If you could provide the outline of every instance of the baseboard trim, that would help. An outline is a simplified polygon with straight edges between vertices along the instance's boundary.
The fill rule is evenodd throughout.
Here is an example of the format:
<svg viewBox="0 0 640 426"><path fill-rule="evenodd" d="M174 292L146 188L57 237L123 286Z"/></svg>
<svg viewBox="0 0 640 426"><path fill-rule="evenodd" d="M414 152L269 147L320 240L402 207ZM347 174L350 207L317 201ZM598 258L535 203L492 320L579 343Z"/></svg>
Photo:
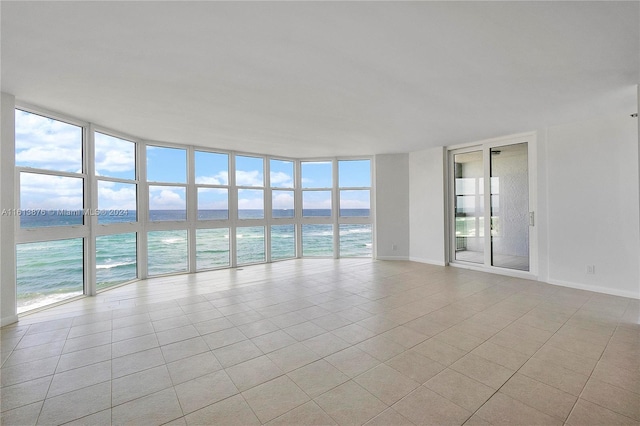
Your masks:
<svg viewBox="0 0 640 426"><path fill-rule="evenodd" d="M412 261L422 263L435 265L440 266L446 266L446 262L437 260L423 258L413 257L409 257L409 260Z"/></svg>
<svg viewBox="0 0 640 426"><path fill-rule="evenodd" d="M408 256L377 256L376 259L378 260L397 261L408 261L410 260Z"/></svg>
<svg viewBox="0 0 640 426"><path fill-rule="evenodd" d="M565 287L588 291L606 294L623 297L636 299L640 299L640 293L636 293L622 290L618 290L600 286L587 285L579 283L553 279L548 279L546 282L549 284Z"/></svg>
<svg viewBox="0 0 640 426"><path fill-rule="evenodd" d="M13 315L13 316L6 317L1 319L0 322L0 326L4 327L4 326L12 324L18 322L18 317L17 315Z"/></svg>

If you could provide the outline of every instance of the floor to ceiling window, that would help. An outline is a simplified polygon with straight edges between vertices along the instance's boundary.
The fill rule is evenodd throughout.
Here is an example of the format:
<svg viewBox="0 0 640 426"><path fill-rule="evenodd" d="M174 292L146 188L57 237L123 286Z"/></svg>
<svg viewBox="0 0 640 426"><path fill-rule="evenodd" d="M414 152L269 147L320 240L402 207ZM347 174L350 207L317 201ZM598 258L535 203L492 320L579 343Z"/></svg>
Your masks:
<svg viewBox="0 0 640 426"><path fill-rule="evenodd" d="M533 214L530 210L528 153L529 145L527 141L513 140L492 143L450 151L451 191L451 252L450 259L454 262L523 271L530 271L530 228L533 224Z"/></svg>
<svg viewBox="0 0 640 426"><path fill-rule="evenodd" d="M70 118L25 107L16 111L16 176L19 204L15 210L18 231L16 236L18 313L24 312L68 298L96 292L140 278L305 257L371 256L373 241L372 197L373 193L371 160L367 158L301 160L166 144L158 142L149 143Z"/></svg>

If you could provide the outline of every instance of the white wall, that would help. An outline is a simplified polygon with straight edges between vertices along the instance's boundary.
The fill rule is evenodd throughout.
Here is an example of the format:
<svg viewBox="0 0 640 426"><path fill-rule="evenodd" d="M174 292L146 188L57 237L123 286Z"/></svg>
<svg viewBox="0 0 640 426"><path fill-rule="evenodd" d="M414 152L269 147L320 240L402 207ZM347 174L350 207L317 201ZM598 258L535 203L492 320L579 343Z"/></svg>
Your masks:
<svg viewBox="0 0 640 426"><path fill-rule="evenodd" d="M545 238L548 248L542 248L541 258L548 268L548 282L596 291L632 297L640 298L640 280L638 264L640 256L638 165L638 122L626 112L548 128L539 160L545 163L546 177L546 193L539 194L541 198L545 198L547 234ZM595 265L595 274L587 274L587 265Z"/></svg>
<svg viewBox="0 0 640 426"><path fill-rule="evenodd" d="M15 98L11 95L2 93L0 111L1 120L0 128L0 209L12 209L16 208L14 196L14 171L15 149ZM16 303L14 229L14 217L6 215L0 215L0 324L5 325L17 321Z"/></svg>
<svg viewBox="0 0 640 426"><path fill-rule="evenodd" d="M409 153L410 235L410 260L441 265L445 265L445 222L444 169L444 149L440 147L421 151Z"/></svg>
<svg viewBox="0 0 640 426"><path fill-rule="evenodd" d="M376 235L376 258L384 260L409 260L410 247L409 228L409 154L392 154L376 155L375 159L376 183L375 207Z"/></svg>

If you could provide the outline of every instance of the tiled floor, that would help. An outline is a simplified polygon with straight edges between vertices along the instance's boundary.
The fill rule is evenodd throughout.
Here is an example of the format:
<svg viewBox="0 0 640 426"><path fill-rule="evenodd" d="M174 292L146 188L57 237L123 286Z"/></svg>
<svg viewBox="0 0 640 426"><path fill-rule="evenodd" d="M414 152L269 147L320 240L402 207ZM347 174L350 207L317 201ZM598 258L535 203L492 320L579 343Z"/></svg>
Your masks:
<svg viewBox="0 0 640 426"><path fill-rule="evenodd" d="M290 424L399 425L428 424L589 425L640 424L640 301L604 295L467 270L412 263L347 259L339 260L299 260L191 275L158 278L129 285L23 317L19 323L2 329L1 409L3 425L53 424L208 424L215 425Z"/></svg>

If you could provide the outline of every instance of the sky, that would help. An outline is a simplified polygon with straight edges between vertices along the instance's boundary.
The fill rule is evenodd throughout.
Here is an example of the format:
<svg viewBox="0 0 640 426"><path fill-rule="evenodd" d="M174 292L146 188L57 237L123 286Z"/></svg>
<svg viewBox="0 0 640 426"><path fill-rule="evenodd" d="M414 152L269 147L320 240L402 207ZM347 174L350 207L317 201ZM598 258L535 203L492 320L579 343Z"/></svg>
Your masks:
<svg viewBox="0 0 640 426"><path fill-rule="evenodd" d="M75 173L82 172L82 128L77 126L16 109L16 166ZM147 179L149 183L149 206L151 210L186 210L186 192L184 187L165 184L185 184L187 180L187 149L154 146L148 145L146 149ZM46 175L37 173L23 172L20 177L20 209L83 209L82 178ZM195 150L195 181L198 186L198 209L228 209L229 154ZM126 180L135 180L135 143L95 132L95 170L97 176ZM235 158L235 179L238 190L238 209L264 209L264 158L237 154ZM322 189L331 189L333 180L332 163L328 161L302 161L301 166L302 189L315 189L303 192L303 209L331 209L331 192ZM272 190L272 204L274 209L293 209L294 165L292 161L269 159L269 179ZM98 179L98 208L102 210L115 209L136 209L136 184ZM339 186L343 188L367 187L371 185L369 160L339 161ZM370 208L370 190L340 190L340 203L342 208Z"/></svg>

